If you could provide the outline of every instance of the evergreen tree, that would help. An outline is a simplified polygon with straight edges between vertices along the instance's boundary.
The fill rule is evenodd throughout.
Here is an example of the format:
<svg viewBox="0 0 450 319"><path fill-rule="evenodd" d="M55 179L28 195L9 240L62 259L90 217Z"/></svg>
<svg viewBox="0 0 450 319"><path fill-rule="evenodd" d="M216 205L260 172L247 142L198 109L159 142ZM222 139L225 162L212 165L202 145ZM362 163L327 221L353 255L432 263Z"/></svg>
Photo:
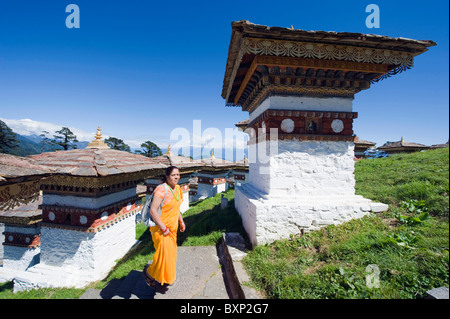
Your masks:
<svg viewBox="0 0 450 319"><path fill-rule="evenodd" d="M78 141L76 137L70 129L66 127L62 127L62 129L58 131L54 131L59 135L54 135L54 139L50 141L53 145L57 145L61 147L65 150L72 148L72 149L76 149L77 147L75 143L79 142Z"/></svg>
<svg viewBox="0 0 450 319"><path fill-rule="evenodd" d="M17 135L2 121L0 119L0 153L11 153L11 150L17 147L18 147L19 143L17 139Z"/></svg>
<svg viewBox="0 0 450 319"><path fill-rule="evenodd" d="M49 139L50 138L47 138L46 134L50 134L48 133L50 132L43 130L41 134L40 135L41 139L42 137L41 144L41 152L42 154L45 150L46 144L50 144Z"/></svg>
<svg viewBox="0 0 450 319"><path fill-rule="evenodd" d="M142 151L136 152L144 156L148 157L152 157L161 156L162 154L161 150L160 149L157 145L150 141L147 141L141 144Z"/></svg>
<svg viewBox="0 0 450 319"><path fill-rule="evenodd" d="M110 137L104 140L104 142L112 149L113 149L130 152L130 148L127 144L126 145L122 139L119 139L114 137Z"/></svg>

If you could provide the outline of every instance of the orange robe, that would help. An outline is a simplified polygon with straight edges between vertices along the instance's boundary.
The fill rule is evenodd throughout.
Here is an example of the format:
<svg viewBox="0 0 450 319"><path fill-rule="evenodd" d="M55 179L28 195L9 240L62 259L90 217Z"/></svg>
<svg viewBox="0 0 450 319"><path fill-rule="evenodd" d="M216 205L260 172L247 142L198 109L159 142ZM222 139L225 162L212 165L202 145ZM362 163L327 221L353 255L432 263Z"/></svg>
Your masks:
<svg viewBox="0 0 450 319"><path fill-rule="evenodd" d="M161 283L161 285L166 284L173 284L176 279L177 242L177 233L178 227L180 206L183 200L182 193L180 186L176 185L175 189L172 190L175 196L173 196L171 190L167 188L167 195L162 208L161 219L165 226L170 229L169 235L163 236L162 231L159 226L150 227L151 234L155 249L155 252L152 263L147 269L149 275ZM164 185L160 185L155 190L154 195L163 199L165 191ZM170 186L165 187L170 188Z"/></svg>

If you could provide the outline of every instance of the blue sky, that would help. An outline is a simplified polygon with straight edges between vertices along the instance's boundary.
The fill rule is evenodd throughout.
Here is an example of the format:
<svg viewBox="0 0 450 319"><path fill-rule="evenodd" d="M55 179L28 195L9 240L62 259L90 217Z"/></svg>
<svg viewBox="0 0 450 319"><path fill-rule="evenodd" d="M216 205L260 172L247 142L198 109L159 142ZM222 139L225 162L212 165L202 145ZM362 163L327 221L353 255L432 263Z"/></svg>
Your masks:
<svg viewBox="0 0 450 319"><path fill-rule="evenodd" d="M155 142L163 149L177 140L170 140L170 132L178 127L193 131L193 120L201 120L202 129L217 128L225 137L225 128L234 128L234 124L248 117L248 113L236 108L225 107L221 94L231 30L231 22L244 19L259 24L309 30L340 31L357 32L435 41L439 44L415 59L415 68L375 84L355 96L353 107L359 116L354 123L354 131L362 139L376 142L378 146L404 137L406 141L427 144L445 143L448 139L449 118L449 48L448 44L449 14L448 1L355 1L269 1L263 0L231 1L114 1L84 0L8 1L0 0L0 119L15 120L29 119L35 122L72 127L93 137L98 124L105 135L121 138L132 145L147 140ZM80 7L80 29L68 29L65 24L66 16L65 7L73 2ZM380 29L368 29L365 24L367 4L376 3L380 9Z"/></svg>

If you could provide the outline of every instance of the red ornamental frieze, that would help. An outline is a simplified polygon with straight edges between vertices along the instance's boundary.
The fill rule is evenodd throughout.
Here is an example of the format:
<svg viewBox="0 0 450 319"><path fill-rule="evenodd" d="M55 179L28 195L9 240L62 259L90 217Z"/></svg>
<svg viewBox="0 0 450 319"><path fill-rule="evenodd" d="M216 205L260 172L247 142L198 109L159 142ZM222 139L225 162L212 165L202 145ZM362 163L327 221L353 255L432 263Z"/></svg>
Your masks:
<svg viewBox="0 0 450 319"><path fill-rule="evenodd" d="M266 110L249 124L249 133L251 138L255 138L259 134L267 134L271 132L271 129L276 129L280 139L289 139L289 135L296 136L305 135L302 139L311 140L317 140L320 135L319 140L324 140L326 136L353 136L353 119L358 117L356 112L338 112L316 111L303 111L281 110ZM339 139L331 138L328 140L341 140ZM311 138L306 137L311 134Z"/></svg>
<svg viewBox="0 0 450 319"><path fill-rule="evenodd" d="M135 198L126 201L122 201L106 207L98 209L89 209L52 205L41 205L43 222L43 225L48 226L58 226L75 230L88 231L94 231L112 222L125 216L136 213L142 209L141 201Z"/></svg>
<svg viewBox="0 0 450 319"><path fill-rule="evenodd" d="M198 177L198 183L205 184L213 185L217 185L222 184L226 182L226 179L224 178L218 178L202 177Z"/></svg>
<svg viewBox="0 0 450 319"><path fill-rule="evenodd" d="M4 232L5 240L3 244L9 246L13 246L29 248L35 248L40 246L41 242L40 238L40 234L27 234L8 232Z"/></svg>

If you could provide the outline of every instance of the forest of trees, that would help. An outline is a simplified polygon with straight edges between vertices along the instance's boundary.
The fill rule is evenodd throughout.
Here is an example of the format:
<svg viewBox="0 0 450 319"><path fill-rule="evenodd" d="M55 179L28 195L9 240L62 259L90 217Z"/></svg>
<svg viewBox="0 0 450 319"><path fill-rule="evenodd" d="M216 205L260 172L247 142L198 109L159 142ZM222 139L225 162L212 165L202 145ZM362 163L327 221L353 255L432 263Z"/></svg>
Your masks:
<svg viewBox="0 0 450 319"><path fill-rule="evenodd" d="M12 131L7 125L7 124L0 120L0 153L3 153L22 156L36 154L51 151L77 149L79 141L74 133L67 127L63 127L59 130L55 131L52 138L48 137L50 133L47 131L42 131L39 144L36 143ZM162 155L161 149L154 143L150 141L147 141L141 144L141 149L134 150L134 153L149 157L153 157ZM110 137L104 140L107 145L112 149L131 152L131 148L121 139L114 137Z"/></svg>

